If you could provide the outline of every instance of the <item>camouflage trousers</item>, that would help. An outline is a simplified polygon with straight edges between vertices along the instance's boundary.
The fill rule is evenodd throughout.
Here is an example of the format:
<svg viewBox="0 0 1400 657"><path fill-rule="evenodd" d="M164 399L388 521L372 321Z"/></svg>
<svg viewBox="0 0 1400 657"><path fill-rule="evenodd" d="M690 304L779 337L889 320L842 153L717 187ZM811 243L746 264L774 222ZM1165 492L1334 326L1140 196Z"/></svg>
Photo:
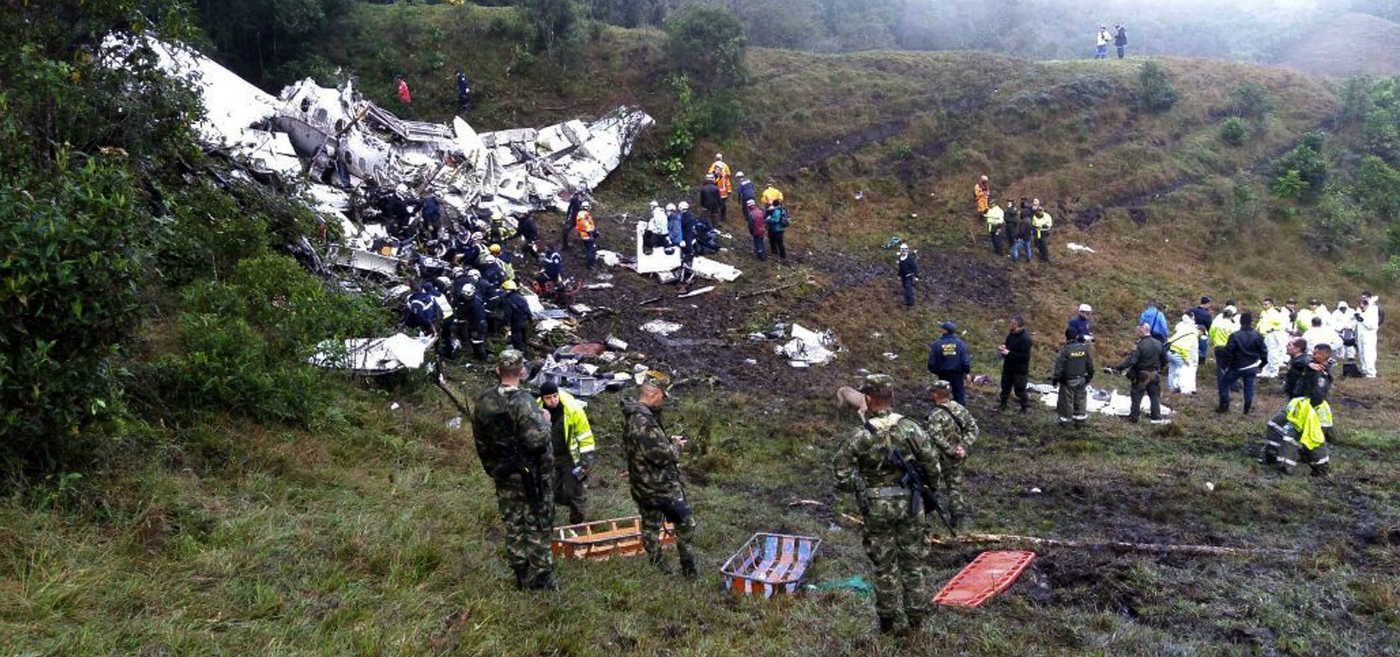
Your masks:
<svg viewBox="0 0 1400 657"><path fill-rule="evenodd" d="M930 546L927 541L928 529L923 516L911 517L901 509L897 509L895 514L866 514L863 542L866 552L872 562L877 614L881 621L896 627L905 623L918 624L928 615L934 593L927 587L932 574ZM899 498L898 503L904 505L904 500Z"/></svg>
<svg viewBox="0 0 1400 657"><path fill-rule="evenodd" d="M683 499L663 499L634 498L638 506L641 522L642 544L649 559L655 564L664 565L665 561L664 554L661 550L661 533L667 520L673 524L679 558L682 564L694 564L696 559L692 544L696 524L692 510Z"/></svg>
<svg viewBox="0 0 1400 657"><path fill-rule="evenodd" d="M941 478L940 486L943 497L947 502L947 510L959 518L967 518L970 510L963 494L964 481L963 470L963 461L941 456Z"/></svg>
<svg viewBox="0 0 1400 657"><path fill-rule="evenodd" d="M539 509L532 505L523 488L519 486L498 486L496 490L498 507L505 526L507 560L512 569L523 573L527 581L552 570L551 540L553 513L552 500L545 500Z"/></svg>

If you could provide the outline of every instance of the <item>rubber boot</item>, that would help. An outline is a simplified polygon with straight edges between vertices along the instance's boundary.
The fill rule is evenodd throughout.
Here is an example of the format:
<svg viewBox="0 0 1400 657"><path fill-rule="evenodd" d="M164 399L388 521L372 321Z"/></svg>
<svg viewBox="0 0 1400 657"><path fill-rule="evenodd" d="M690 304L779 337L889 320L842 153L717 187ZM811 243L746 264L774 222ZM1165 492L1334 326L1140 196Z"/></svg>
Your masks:
<svg viewBox="0 0 1400 657"><path fill-rule="evenodd" d="M895 619L883 617L879 617L879 631L883 634L889 634L895 631L896 627Z"/></svg>
<svg viewBox="0 0 1400 657"><path fill-rule="evenodd" d="M529 586L530 590L558 591L559 587L552 571L546 571L539 574L531 580Z"/></svg>
<svg viewBox="0 0 1400 657"><path fill-rule="evenodd" d="M1243 407L1243 415L1249 416L1251 412L1252 400L1245 400Z"/></svg>
<svg viewBox="0 0 1400 657"><path fill-rule="evenodd" d="M680 556L680 566L682 575L690 579L695 579L698 575L698 570L694 556L690 554Z"/></svg>
<svg viewBox="0 0 1400 657"><path fill-rule="evenodd" d="M1228 413L1229 409L1229 405L1227 402L1226 404L1218 405L1214 412L1220 414Z"/></svg>
<svg viewBox="0 0 1400 657"><path fill-rule="evenodd" d="M526 583L526 568L523 566L513 566L516 589L519 590L524 590Z"/></svg>

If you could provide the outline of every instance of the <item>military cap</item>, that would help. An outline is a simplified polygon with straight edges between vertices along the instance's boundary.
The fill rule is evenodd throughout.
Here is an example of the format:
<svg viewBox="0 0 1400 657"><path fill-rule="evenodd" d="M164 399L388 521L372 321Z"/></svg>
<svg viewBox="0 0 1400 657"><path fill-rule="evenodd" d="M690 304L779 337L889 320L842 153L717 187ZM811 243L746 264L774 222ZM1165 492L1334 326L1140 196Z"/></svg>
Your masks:
<svg viewBox="0 0 1400 657"><path fill-rule="evenodd" d="M498 361L498 368L505 370L515 370L523 368L525 360L524 354L518 350L512 349L506 349L499 354Z"/></svg>
<svg viewBox="0 0 1400 657"><path fill-rule="evenodd" d="M644 373L641 385L655 387L666 393L667 389L670 384L670 377L663 372L653 370L649 370Z"/></svg>
<svg viewBox="0 0 1400 657"><path fill-rule="evenodd" d="M932 382L932 391L940 391L951 392L951 383L945 380L939 379Z"/></svg>
<svg viewBox="0 0 1400 657"><path fill-rule="evenodd" d="M869 395L888 395L892 393L894 384L894 377L884 374L868 374L863 379L859 389L861 393Z"/></svg>

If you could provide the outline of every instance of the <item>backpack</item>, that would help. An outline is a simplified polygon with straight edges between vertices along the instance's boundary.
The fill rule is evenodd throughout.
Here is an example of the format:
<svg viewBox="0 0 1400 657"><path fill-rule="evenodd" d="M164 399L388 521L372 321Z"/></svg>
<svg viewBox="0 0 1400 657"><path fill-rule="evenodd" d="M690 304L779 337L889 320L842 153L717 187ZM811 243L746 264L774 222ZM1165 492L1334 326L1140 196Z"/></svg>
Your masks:
<svg viewBox="0 0 1400 657"><path fill-rule="evenodd" d="M1353 347L1357 345L1357 333L1355 328L1348 327L1343 329L1339 332L1344 346L1351 346Z"/></svg>

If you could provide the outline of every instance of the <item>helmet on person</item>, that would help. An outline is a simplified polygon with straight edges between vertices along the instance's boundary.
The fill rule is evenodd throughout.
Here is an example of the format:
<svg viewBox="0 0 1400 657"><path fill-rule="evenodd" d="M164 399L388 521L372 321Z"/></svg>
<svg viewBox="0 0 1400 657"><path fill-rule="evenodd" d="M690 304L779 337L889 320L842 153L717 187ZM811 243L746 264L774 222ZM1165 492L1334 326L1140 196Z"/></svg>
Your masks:
<svg viewBox="0 0 1400 657"><path fill-rule="evenodd" d="M502 250L501 245L497 244L491 244L488 249L491 255L495 256L500 254Z"/></svg>
<svg viewBox="0 0 1400 657"><path fill-rule="evenodd" d="M513 279L507 279L501 286L503 290L509 291L513 291L517 289L517 285Z"/></svg>
<svg viewBox="0 0 1400 657"><path fill-rule="evenodd" d="M584 201L582 204L582 208L586 210L591 210L592 206L592 205L591 201Z"/></svg>
<svg viewBox="0 0 1400 657"><path fill-rule="evenodd" d="M656 208L660 206L656 200L651 200L649 203L649 207L652 208Z"/></svg>
<svg viewBox="0 0 1400 657"><path fill-rule="evenodd" d="M706 182L707 181L711 181L711 182L715 180L715 176L711 173L707 173L705 177Z"/></svg>
<svg viewBox="0 0 1400 657"><path fill-rule="evenodd" d="M740 179L745 179L746 177L744 173L745 172L740 171L736 173L736 177Z"/></svg>
<svg viewBox="0 0 1400 657"><path fill-rule="evenodd" d="M459 289L458 293L461 297L468 298L474 297L476 293L476 286L472 283L464 283Z"/></svg>
<svg viewBox="0 0 1400 657"><path fill-rule="evenodd" d="M689 210L690 206L687 201L681 201L678 206L680 211L684 211Z"/></svg>
<svg viewBox="0 0 1400 657"><path fill-rule="evenodd" d="M756 201L753 199L749 199L745 202L747 206L756 206Z"/></svg>
<svg viewBox="0 0 1400 657"><path fill-rule="evenodd" d="M481 277L481 272L476 269L472 269L468 271L467 276L471 284L474 284L480 281Z"/></svg>
<svg viewBox="0 0 1400 657"><path fill-rule="evenodd" d="M674 203L668 203L665 208L665 211L669 213L671 212L675 212L677 208Z"/></svg>

